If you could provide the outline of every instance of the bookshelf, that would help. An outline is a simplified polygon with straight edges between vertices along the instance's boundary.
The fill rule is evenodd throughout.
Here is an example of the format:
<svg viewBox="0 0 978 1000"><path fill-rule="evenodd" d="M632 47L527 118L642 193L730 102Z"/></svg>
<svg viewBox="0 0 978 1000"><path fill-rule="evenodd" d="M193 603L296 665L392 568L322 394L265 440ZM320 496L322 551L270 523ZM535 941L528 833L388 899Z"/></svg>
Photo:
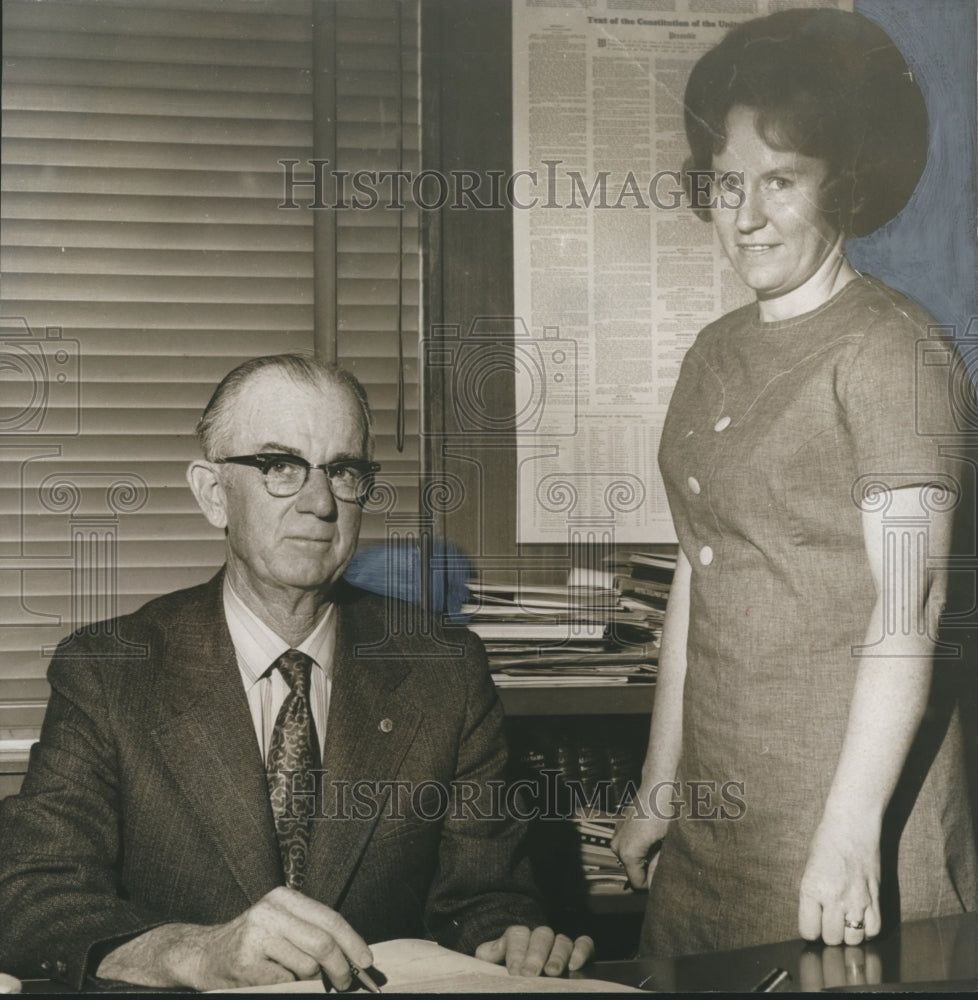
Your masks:
<svg viewBox="0 0 978 1000"><path fill-rule="evenodd" d="M507 730L512 754L517 757L538 740L553 747L565 733L600 746L612 739L631 745L636 763L644 757L656 683L648 681L579 686L548 686L543 679L539 685L497 688L507 717ZM647 894L605 885L597 892L582 879L576 834L569 820L559 823L534 822L529 836L530 853L540 886L551 907L551 917L557 925L580 920L579 928L593 935L603 957L627 957L637 945Z"/></svg>
<svg viewBox="0 0 978 1000"><path fill-rule="evenodd" d="M527 833L527 850L552 924L570 933L592 933L604 957L627 957L637 945L647 894L628 889L610 845L617 808L637 786L648 742L661 627L676 561L675 552L613 552L601 560L602 574L569 573L566 583L527 583L516 573L507 581L468 581L470 600L461 610L468 616L468 627L483 639L507 721L511 780L535 788L536 802L556 802L556 811L532 816Z"/></svg>
<svg viewBox="0 0 978 1000"><path fill-rule="evenodd" d="M511 718L537 716L651 715L654 697L655 683L645 682L600 686L564 687L500 687L498 691L506 715Z"/></svg>
<svg viewBox="0 0 978 1000"><path fill-rule="evenodd" d="M611 916L644 915L647 895L644 891L638 892L629 890L616 893L589 893L588 902L593 914L598 917Z"/></svg>

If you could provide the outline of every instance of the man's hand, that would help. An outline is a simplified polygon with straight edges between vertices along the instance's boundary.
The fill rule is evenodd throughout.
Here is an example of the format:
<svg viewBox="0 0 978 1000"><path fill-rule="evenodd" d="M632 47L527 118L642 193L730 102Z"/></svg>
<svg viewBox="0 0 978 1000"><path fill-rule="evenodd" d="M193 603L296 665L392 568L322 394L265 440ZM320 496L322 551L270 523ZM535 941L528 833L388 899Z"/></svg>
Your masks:
<svg viewBox="0 0 978 1000"><path fill-rule="evenodd" d="M594 942L589 936L581 936L573 941L567 936L555 933L549 926L538 926L531 932L527 926L512 925L497 939L480 944L475 952L475 957L496 964L505 964L510 975L537 976L542 972L548 976L560 976L566 971L576 971L594 957Z"/></svg>
<svg viewBox="0 0 978 1000"><path fill-rule="evenodd" d="M7 994L21 993L22 985L20 981L14 977L0 972L0 993Z"/></svg>
<svg viewBox="0 0 978 1000"><path fill-rule="evenodd" d="M345 989L351 984L350 962L361 968L372 966L372 954L364 941L339 913L294 890L279 886L238 917L225 924L210 926L171 924L152 929L107 954L97 970L97 976L151 986L186 986L197 990L222 989L248 985L259 986L317 977L322 971L336 989Z"/></svg>

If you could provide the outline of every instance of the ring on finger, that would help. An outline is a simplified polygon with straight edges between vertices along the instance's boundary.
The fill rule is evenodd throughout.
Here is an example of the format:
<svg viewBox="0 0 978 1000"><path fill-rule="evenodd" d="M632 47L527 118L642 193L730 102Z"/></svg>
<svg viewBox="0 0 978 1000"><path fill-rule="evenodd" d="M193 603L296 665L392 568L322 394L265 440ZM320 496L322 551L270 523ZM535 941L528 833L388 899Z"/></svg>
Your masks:
<svg viewBox="0 0 978 1000"><path fill-rule="evenodd" d="M864 929L864 923L862 920L850 921L847 917L844 921L845 928L858 931Z"/></svg>

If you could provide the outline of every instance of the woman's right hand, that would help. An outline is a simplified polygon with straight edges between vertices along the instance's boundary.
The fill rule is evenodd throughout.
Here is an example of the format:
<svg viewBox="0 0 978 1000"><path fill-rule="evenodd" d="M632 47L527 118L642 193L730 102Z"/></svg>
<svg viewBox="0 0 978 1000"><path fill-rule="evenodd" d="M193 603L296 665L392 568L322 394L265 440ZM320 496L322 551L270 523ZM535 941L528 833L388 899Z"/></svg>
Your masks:
<svg viewBox="0 0 978 1000"><path fill-rule="evenodd" d="M690 615L691 565L680 548L663 626L648 749L640 783L634 798L624 809L611 842L612 849L619 858L634 889L648 889L659 859L659 846L664 838L670 821L677 813L679 786L675 781L681 756L684 689L687 662L686 651Z"/></svg>
<svg viewBox="0 0 978 1000"><path fill-rule="evenodd" d="M639 815L633 806L627 806L617 825L610 845L624 867L630 883L634 889L648 889L659 859L659 848L667 830L669 820L656 815Z"/></svg>

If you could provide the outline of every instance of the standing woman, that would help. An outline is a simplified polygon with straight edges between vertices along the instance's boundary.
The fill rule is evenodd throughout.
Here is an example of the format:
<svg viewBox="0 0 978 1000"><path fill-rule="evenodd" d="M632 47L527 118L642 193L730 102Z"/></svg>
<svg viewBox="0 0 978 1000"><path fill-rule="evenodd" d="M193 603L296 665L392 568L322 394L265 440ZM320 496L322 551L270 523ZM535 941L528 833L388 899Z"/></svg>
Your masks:
<svg viewBox="0 0 978 1000"><path fill-rule="evenodd" d="M716 205L710 214L726 254L757 300L706 327L686 355L663 430L659 459L680 544L680 557L664 630L649 750L635 809L619 826L613 844L635 886L650 885L642 952L675 956L803 936L852 946L880 932L882 922L975 909L975 860L957 714L932 695L962 664L934 658L938 620L944 606L952 513L967 484L961 467L938 446L954 429L948 402L948 367L917 365L917 342L929 335L930 318L904 296L853 270L843 255L843 240L871 232L900 212L923 172L927 116L913 75L884 31L860 15L831 10L790 10L740 25L695 65L686 90L686 127L693 169L716 172ZM926 537L926 547L902 545L909 518Z"/></svg>

